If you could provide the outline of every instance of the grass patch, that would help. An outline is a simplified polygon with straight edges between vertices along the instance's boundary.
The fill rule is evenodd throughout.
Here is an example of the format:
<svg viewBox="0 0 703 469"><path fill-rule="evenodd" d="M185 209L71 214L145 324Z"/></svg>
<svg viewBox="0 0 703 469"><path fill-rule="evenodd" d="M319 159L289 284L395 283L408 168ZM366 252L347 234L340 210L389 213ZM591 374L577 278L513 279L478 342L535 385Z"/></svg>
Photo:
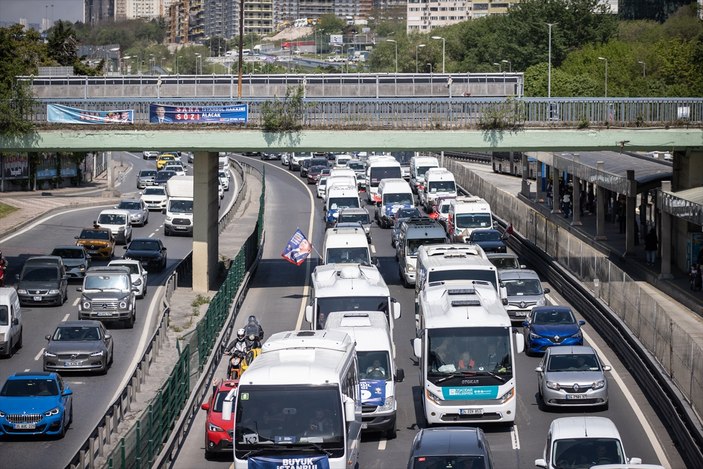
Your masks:
<svg viewBox="0 0 703 469"><path fill-rule="evenodd" d="M5 204L1 202L0 203L0 218L2 218L18 210L17 207Z"/></svg>

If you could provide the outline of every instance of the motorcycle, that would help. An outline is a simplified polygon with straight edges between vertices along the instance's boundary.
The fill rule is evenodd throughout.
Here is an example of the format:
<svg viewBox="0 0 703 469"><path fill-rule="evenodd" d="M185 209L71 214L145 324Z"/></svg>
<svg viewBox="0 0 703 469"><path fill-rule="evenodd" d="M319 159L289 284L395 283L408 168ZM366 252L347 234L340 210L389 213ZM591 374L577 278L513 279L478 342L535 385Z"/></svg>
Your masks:
<svg viewBox="0 0 703 469"><path fill-rule="evenodd" d="M233 355L230 359L227 373L228 379L233 380L238 379L243 371L242 365L246 358L247 353L240 351L235 351L227 354Z"/></svg>
<svg viewBox="0 0 703 469"><path fill-rule="evenodd" d="M0 287L5 287L5 276L7 267L5 264L1 264L3 265L0 265Z"/></svg>

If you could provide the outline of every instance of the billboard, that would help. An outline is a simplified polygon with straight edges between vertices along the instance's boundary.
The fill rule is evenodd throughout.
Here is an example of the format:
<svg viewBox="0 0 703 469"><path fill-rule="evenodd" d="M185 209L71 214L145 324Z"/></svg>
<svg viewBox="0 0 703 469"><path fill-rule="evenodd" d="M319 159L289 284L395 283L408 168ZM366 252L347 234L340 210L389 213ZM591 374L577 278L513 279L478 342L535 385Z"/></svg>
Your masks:
<svg viewBox="0 0 703 469"><path fill-rule="evenodd" d="M84 124L96 125L105 124L130 124L134 123L134 110L109 110L105 111L93 110L86 110L55 104L47 104L47 121L51 123Z"/></svg>
<svg viewBox="0 0 703 469"><path fill-rule="evenodd" d="M248 104L240 104L225 106L174 106L155 103L151 103L149 111L149 121L152 123L167 124L176 123L214 123L243 124L247 122L248 116Z"/></svg>
<svg viewBox="0 0 703 469"><path fill-rule="evenodd" d="M27 178L29 174L28 155L10 155L6 154L2 156L2 173L5 179L18 179Z"/></svg>

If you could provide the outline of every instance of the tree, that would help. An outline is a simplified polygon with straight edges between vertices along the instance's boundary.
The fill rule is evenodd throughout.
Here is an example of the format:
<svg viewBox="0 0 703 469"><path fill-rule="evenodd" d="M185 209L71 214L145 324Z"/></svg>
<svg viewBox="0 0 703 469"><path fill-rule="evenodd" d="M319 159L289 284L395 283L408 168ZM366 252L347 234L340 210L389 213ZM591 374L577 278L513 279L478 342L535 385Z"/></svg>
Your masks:
<svg viewBox="0 0 703 469"><path fill-rule="evenodd" d="M333 14L326 14L321 16L320 16L319 20L315 27L318 34L338 34L342 32L346 25L344 19L338 17Z"/></svg>
<svg viewBox="0 0 703 469"><path fill-rule="evenodd" d="M50 57L63 66L73 66L77 59L78 41L74 30L69 22L58 20L48 33L48 52Z"/></svg>

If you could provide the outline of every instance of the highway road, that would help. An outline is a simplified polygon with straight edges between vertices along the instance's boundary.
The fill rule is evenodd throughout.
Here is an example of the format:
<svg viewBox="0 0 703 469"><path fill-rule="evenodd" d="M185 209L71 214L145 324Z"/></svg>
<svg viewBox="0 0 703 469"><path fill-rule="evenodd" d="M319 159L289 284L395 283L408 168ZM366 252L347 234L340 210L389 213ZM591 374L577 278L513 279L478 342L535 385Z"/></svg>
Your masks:
<svg viewBox="0 0 703 469"><path fill-rule="evenodd" d="M124 329L119 326L107 326L114 339L114 364L106 375L98 376L87 374L64 374L65 382L74 392L74 421L63 440L52 440L29 438L14 438L0 441L0 453L3 467L28 468L66 466L126 383L125 378L131 374L147 343L159 315L158 302L165 281L175 267L192 249L192 237L163 237L163 213L151 211L147 226L133 228L133 237L160 237L168 247L168 267L162 272L150 272L148 279L148 295L137 302L137 320L133 329ZM74 244L81 229L92 225L99 212L108 206L100 206L101 196L97 193L95 207L72 210L41 219L32 225L0 241L4 255L9 259L8 281L15 278L25 259L33 255L48 254L54 246ZM12 358L0 360L0 384L12 373L24 371L42 371L42 350L46 343L45 336L52 333L60 320L77 319L79 294L75 289L82 283L74 281L69 284L69 298L62 307L23 307L23 347ZM139 169L155 167L155 161L144 161L139 153L121 153L112 156L133 166L117 188L125 195L136 192L135 179ZM221 210L225 210L238 188L232 183L222 202ZM115 248L115 258L120 258L125 251L121 245ZM96 261L92 265L106 265L107 261Z"/></svg>
<svg viewBox="0 0 703 469"><path fill-rule="evenodd" d="M601 358L614 368L609 376L610 390L610 408L606 411L568 409L564 411L546 412L537 405L537 378L534 370L540 359L519 354L517 358L517 410L516 425L511 429L484 425L490 444L495 468L533 468L535 459L541 457L549 424L554 418L579 415L605 416L613 420L620 430L628 457L641 457L644 463L659 463L674 469L685 467L665 428L628 372L589 324L584 327L587 342L600 350ZM239 327L251 313L260 319L267 336L278 331L309 327L302 319L308 292L308 280L316 259L297 267L281 259L280 252L296 228L300 227L314 245L321 246L324 232L321 204L304 180L280 166L279 162L265 163L249 160L252 165L267 164L266 243L261 261L236 322ZM360 468L399 468L405 466L413 438L423 421L420 400L419 371L414 362L410 341L415 335L413 311L414 290L402 288L393 249L390 245L390 231L373 226L373 251L380 262L380 269L394 296L402 304L402 317L396 324L397 365L405 370L406 380L397 386L398 412L398 438L388 441L379 434L364 434L362 440ZM231 465L232 455L226 455L213 462L204 460L204 410L199 415L175 464L175 468L225 468ZM554 292L548 296L551 303L568 305L568 300ZM218 372L224 378L225 369L222 363ZM515 177L512 183L519 187L520 181Z"/></svg>

